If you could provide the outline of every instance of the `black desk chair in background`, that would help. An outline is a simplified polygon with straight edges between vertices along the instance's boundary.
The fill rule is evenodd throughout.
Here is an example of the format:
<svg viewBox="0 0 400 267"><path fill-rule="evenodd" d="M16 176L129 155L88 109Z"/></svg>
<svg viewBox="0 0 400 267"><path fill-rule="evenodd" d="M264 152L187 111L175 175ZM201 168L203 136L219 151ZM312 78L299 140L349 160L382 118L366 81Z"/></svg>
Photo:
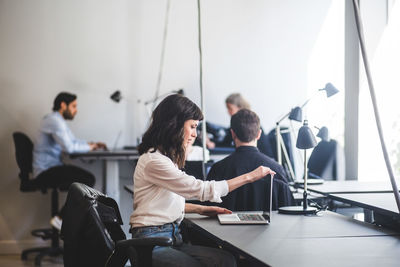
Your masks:
<svg viewBox="0 0 400 267"><path fill-rule="evenodd" d="M118 206L114 199L108 197L96 190L86 185L79 183L73 183L70 187L67 198L61 233L64 240L64 267L94 266L119 267L123 267L129 258L132 267L152 266L152 251L155 246L172 246L172 238L161 237L157 238L152 237L146 238L135 238L126 240L126 237L121 228L122 221Z"/></svg>
<svg viewBox="0 0 400 267"><path fill-rule="evenodd" d="M339 144L334 140L332 139L328 141L322 140L318 144L313 150L308 161L308 165L309 175L310 178L321 178L325 180L344 180L345 172L345 167L344 153L342 149Z"/></svg>
<svg viewBox="0 0 400 267"><path fill-rule="evenodd" d="M204 176L203 173L202 167L203 161L186 161L185 163L184 170L186 174L191 175L201 180L205 180L206 177L208 172L213 164L214 164L214 161L209 161L205 163L206 174Z"/></svg>
<svg viewBox="0 0 400 267"><path fill-rule="evenodd" d="M32 172L32 161L33 143L25 133L18 132L13 133L13 138L15 146L16 161L20 170L19 176L20 180L20 192L33 192L40 191L45 194L49 188L52 190L51 197L51 217L50 218L58 214L58 187L49 187L41 183L36 179L29 179ZM57 256L63 253L63 249L59 244L59 235L58 230L54 228L38 229L34 230L31 232L33 236L42 238L44 240L51 239L51 247L43 247L27 249L22 251L21 258L23 260L27 260L28 254L35 253L39 253L35 258L35 266L41 266L41 259L45 256Z"/></svg>

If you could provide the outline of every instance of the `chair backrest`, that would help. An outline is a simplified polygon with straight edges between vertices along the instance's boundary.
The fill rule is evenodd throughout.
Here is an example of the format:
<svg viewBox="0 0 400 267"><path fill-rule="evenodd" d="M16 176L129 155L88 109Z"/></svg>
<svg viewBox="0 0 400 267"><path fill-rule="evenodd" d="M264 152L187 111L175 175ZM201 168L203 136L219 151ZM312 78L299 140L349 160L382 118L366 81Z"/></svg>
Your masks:
<svg viewBox="0 0 400 267"><path fill-rule="evenodd" d="M116 202L98 191L81 183L73 183L70 187L67 197L63 219L61 235L64 240L64 266L68 267L85 266L106 266L106 263L112 254L115 248L115 242L126 239L126 237L121 228L122 222L121 216ZM121 259L120 266L124 266L127 258Z"/></svg>
<svg viewBox="0 0 400 267"><path fill-rule="evenodd" d="M206 162L205 165L206 173L204 176L202 166L203 162L201 161L186 161L185 163L184 170L186 174L191 175L197 178L197 179L204 180L206 176L211 167L214 163L213 161Z"/></svg>
<svg viewBox="0 0 400 267"><path fill-rule="evenodd" d="M23 133L21 132L15 132L13 133L13 137L15 148L15 154L17 163L21 173L20 176L21 179L29 179L29 173L33 172L32 171L32 162L33 144L29 137Z"/></svg>
<svg viewBox="0 0 400 267"><path fill-rule="evenodd" d="M20 170L19 177L21 181L20 186L20 191L26 192L30 192L38 190L37 183L36 185L35 180L30 180L30 173L32 173L33 148L33 144L28 136L21 132L14 132L13 137L15 148L15 153L17 164Z"/></svg>
<svg viewBox="0 0 400 267"><path fill-rule="evenodd" d="M320 141L311 154L308 163L308 169L311 175L315 175L324 179L329 180L337 180L336 166L337 162L336 163L337 147L337 142L332 139L329 141Z"/></svg>
<svg viewBox="0 0 400 267"><path fill-rule="evenodd" d="M292 136L289 128L285 127L281 127L280 129L282 138L286 148L290 162L293 168L295 173L293 174L296 176L297 167L298 161L297 162L298 154L296 154L296 149L295 144L292 143ZM276 129L272 129L267 135L266 139L267 139L266 143L269 143L269 149L266 155L278 161L277 151L276 136ZM282 164L285 169L286 173L287 171L287 176L292 182L295 177L291 177L288 166L289 165L285 163L284 158L282 153Z"/></svg>

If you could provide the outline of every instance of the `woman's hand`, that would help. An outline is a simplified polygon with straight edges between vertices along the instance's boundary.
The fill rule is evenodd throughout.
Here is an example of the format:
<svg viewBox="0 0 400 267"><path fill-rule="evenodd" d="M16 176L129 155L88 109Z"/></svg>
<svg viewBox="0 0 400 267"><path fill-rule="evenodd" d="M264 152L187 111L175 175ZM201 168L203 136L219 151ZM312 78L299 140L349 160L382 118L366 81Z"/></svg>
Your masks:
<svg viewBox="0 0 400 267"><path fill-rule="evenodd" d="M195 204L189 203L185 203L185 213L197 213L201 215L210 216L210 217L215 216L218 214L231 214L232 212L230 210L223 208L215 206L208 206Z"/></svg>
<svg viewBox="0 0 400 267"><path fill-rule="evenodd" d="M227 180L229 191L230 192L248 183L251 183L256 181L270 174L272 179L275 174L276 174L274 171L267 167L263 166L259 166L259 167L250 172L244 174L232 179L228 180Z"/></svg>
<svg viewBox="0 0 400 267"><path fill-rule="evenodd" d="M217 215L218 214L230 214L233 212L227 209L215 206L205 206L199 205L200 207L200 209L198 213L201 215L210 216L208 217L213 217Z"/></svg>
<svg viewBox="0 0 400 267"><path fill-rule="evenodd" d="M253 171L249 173L251 175L250 182L253 182L258 180L270 174L272 178L277 173L275 172L269 168L264 166L260 166L254 170Z"/></svg>

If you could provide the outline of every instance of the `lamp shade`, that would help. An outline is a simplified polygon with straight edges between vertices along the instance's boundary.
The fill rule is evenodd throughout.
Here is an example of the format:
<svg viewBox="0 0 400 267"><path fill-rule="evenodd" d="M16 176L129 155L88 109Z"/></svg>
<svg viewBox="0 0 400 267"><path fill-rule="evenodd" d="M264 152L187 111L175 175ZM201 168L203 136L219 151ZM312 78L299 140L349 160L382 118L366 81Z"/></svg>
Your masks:
<svg viewBox="0 0 400 267"><path fill-rule="evenodd" d="M185 96L185 94L184 89L180 89L176 91L176 93L181 95L184 96Z"/></svg>
<svg viewBox="0 0 400 267"><path fill-rule="evenodd" d="M317 137L321 138L321 140L325 141L329 141L329 132L328 128L324 126L325 127L322 127L320 128L318 134L317 132Z"/></svg>
<svg viewBox="0 0 400 267"><path fill-rule="evenodd" d="M328 98L334 95L340 91L330 83L327 83L323 89L319 89L319 90L323 90L326 91L326 94Z"/></svg>
<svg viewBox="0 0 400 267"><path fill-rule="evenodd" d="M290 113L289 118L290 120L294 120L300 122L302 121L302 109L300 107L296 107L292 109Z"/></svg>
<svg viewBox="0 0 400 267"><path fill-rule="evenodd" d="M110 97L114 102L119 103L122 98L121 92L118 90L114 92Z"/></svg>
<svg viewBox="0 0 400 267"><path fill-rule="evenodd" d="M299 130L298 136L296 144L296 147L300 149L307 149L315 147L317 144L316 138L315 137L311 129L309 128L307 120L305 120L303 125Z"/></svg>

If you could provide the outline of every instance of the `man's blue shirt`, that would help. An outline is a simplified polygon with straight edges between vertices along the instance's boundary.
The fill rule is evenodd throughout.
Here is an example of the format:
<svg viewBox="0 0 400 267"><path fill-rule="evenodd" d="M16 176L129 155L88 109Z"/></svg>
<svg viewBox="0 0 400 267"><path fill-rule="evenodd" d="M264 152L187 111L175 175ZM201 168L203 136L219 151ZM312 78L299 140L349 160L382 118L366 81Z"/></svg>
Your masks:
<svg viewBox="0 0 400 267"><path fill-rule="evenodd" d="M55 166L62 165L61 156L63 151L67 153L80 152L86 152L90 150L90 147L87 141L76 139L65 120L59 112L55 111L47 115L42 119L38 136L34 145L33 158L33 173L35 177L43 171Z"/></svg>

